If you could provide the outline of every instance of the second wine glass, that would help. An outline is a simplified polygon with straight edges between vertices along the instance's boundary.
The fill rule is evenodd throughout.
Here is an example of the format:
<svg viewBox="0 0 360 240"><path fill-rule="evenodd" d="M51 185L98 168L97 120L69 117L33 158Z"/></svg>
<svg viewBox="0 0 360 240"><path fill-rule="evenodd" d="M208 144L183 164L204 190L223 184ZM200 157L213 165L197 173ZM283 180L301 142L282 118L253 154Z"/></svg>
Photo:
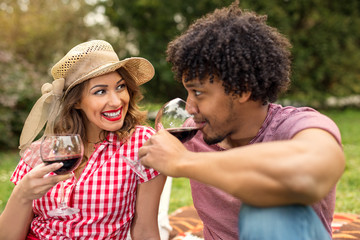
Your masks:
<svg viewBox="0 0 360 240"><path fill-rule="evenodd" d="M183 143L190 140L194 136L195 136L200 127L196 126L187 126L188 121L193 117L187 110L190 106L183 100L179 98L176 98L164 104L158 112L155 121L155 130L158 131L164 129L179 139ZM122 156L122 157L132 170L141 177L144 178L146 174L145 171L145 167L141 164L139 160L137 161L127 158L129 157Z"/></svg>
<svg viewBox="0 0 360 240"><path fill-rule="evenodd" d="M53 172L59 175L67 174L71 172L76 169L79 165L83 157L84 151L84 147L80 135L76 134L71 134L67 135L48 135L43 138L40 149L40 155L42 160L46 165L58 162L62 162L63 166L59 169ZM61 186L60 198L60 205L59 207L48 212L49 216L65 216L74 214L79 212L80 210L75 208L71 208L67 206L65 198L65 193L64 189L63 182L60 182Z"/></svg>
<svg viewBox="0 0 360 240"><path fill-rule="evenodd" d="M183 100L179 98L176 98L163 105L163 106L159 111L156 117L155 122L155 127L157 132L161 129L164 129L179 139L183 143L193 138L196 134L200 127L196 126L188 126L188 122L194 117L187 111L191 106Z"/></svg>

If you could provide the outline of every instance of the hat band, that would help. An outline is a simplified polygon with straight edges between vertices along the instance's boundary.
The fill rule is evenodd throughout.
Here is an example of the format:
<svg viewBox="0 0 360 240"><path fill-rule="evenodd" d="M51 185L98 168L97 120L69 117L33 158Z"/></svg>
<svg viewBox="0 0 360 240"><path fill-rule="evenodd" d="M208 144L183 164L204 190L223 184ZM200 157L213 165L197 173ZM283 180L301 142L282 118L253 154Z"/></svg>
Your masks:
<svg viewBox="0 0 360 240"><path fill-rule="evenodd" d="M20 138L20 144L19 148L20 150L20 155L22 155L26 149L36 137L43 128L47 121L48 122L47 131L53 131L53 125L59 109L60 107L60 100L63 94L64 84L65 80L62 78L53 81L52 84L46 83L42 86L42 95L37 101L34 105L29 114L24 124Z"/></svg>

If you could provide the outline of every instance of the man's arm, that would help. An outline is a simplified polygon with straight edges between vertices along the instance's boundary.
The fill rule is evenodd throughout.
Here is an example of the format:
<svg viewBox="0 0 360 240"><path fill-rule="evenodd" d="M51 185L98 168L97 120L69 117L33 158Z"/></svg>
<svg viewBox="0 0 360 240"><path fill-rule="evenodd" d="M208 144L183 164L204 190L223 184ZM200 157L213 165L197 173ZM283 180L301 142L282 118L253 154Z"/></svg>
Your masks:
<svg viewBox="0 0 360 240"><path fill-rule="evenodd" d="M166 175L177 177L187 177L219 188L237 197L246 203L257 206L272 206L297 203L302 204L311 204L323 198L331 190L342 174L345 164L344 154L338 143L330 133L320 129L307 129L296 134L291 140L270 142L254 144L225 151L196 153L187 151L182 144L165 131L161 131L152 137L139 152L139 156L143 164L154 168Z"/></svg>

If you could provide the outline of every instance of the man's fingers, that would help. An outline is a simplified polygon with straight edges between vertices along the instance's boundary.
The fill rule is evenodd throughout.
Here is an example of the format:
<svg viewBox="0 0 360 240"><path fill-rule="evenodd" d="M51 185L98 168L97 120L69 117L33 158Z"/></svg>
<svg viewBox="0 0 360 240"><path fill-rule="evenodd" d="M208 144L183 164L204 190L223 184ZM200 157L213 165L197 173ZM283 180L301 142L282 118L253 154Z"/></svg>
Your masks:
<svg viewBox="0 0 360 240"><path fill-rule="evenodd" d="M139 147L138 153L138 157L139 159L143 158L146 154L147 150L145 144L140 148Z"/></svg>
<svg viewBox="0 0 360 240"><path fill-rule="evenodd" d="M152 137L150 137L143 145L143 146L147 146L151 145L151 141Z"/></svg>

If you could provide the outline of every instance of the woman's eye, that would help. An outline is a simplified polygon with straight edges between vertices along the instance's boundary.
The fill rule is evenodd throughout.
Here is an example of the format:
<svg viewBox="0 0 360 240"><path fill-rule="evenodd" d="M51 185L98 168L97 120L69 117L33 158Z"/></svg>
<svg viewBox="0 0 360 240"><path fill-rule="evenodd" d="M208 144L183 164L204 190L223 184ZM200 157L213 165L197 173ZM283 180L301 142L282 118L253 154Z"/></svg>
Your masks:
<svg viewBox="0 0 360 240"><path fill-rule="evenodd" d="M117 90L120 90L126 87L126 85L124 84L120 84L117 88Z"/></svg>
<svg viewBox="0 0 360 240"><path fill-rule="evenodd" d="M105 93L105 90L99 90L95 92L94 91L94 95L101 95Z"/></svg>

